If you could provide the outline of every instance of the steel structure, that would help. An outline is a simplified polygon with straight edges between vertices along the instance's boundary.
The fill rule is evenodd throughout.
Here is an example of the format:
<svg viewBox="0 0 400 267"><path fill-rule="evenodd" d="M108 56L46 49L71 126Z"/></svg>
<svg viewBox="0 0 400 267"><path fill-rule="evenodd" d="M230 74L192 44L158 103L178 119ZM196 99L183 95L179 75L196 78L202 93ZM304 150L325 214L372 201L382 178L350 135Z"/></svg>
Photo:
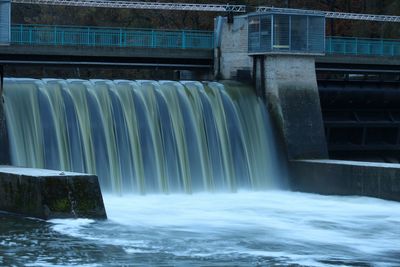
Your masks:
<svg viewBox="0 0 400 267"><path fill-rule="evenodd" d="M220 12L229 12L242 13L246 12L246 5L215 4L204 4L182 3L174 3L152 2L140 2L124 0L11 0L12 3L30 4L51 5L73 6L86 7L97 7L116 8L139 9L169 10L199 11Z"/></svg>
<svg viewBox="0 0 400 267"><path fill-rule="evenodd" d="M260 6L256 8L256 12L269 12L289 14L293 13L310 14L320 15L323 14L327 18L341 19L356 20L370 21L387 22L400 22L400 16L381 15L367 14L352 13L338 12L327 11L313 10L291 9L287 8L282 8L268 7Z"/></svg>

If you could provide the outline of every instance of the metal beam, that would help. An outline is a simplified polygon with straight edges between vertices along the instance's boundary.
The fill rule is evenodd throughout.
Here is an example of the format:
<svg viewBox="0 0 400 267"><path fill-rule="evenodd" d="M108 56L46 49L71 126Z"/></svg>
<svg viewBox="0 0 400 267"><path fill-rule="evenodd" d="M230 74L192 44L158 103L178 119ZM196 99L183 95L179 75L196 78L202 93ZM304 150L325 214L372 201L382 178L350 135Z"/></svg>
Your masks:
<svg viewBox="0 0 400 267"><path fill-rule="evenodd" d="M138 9L170 10L197 11L220 12L235 12L242 13L246 12L246 5L215 4L203 4L181 3L173 3L151 2L139 2L124 0L12 0L12 3L28 4L51 5L71 6L84 7L92 7L115 8Z"/></svg>
<svg viewBox="0 0 400 267"><path fill-rule="evenodd" d="M179 63L175 64L161 63L151 63L117 62L113 62L79 61L61 61L37 60L39 61L31 60L4 60L0 59L0 64L7 65L24 65L31 66L29 65L52 66L57 66L74 67L78 66L97 67L123 68L131 67L134 68L156 68L183 69L211 69L214 65L204 64L189 64Z"/></svg>
<svg viewBox="0 0 400 267"><path fill-rule="evenodd" d="M327 18L341 19L356 20L370 21L387 22L400 22L400 16L383 15L365 14L356 13L334 12L330 11L308 10L299 9L277 8L260 6L256 8L256 12L267 12L282 13L288 14L297 13L313 15L323 15Z"/></svg>

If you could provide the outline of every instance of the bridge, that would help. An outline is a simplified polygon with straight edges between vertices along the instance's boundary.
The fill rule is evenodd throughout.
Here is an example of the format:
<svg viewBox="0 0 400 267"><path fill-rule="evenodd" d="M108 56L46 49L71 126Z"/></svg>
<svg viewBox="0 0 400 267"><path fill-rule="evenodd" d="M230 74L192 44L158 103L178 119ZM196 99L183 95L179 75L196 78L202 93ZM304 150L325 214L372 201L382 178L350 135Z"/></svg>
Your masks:
<svg viewBox="0 0 400 267"><path fill-rule="evenodd" d="M13 24L11 28L11 39L10 46L0 46L0 64L24 64L88 66L127 67L190 69L209 69L213 68L214 47L214 32L210 31L124 28L49 25ZM321 57L316 61L325 64L319 65L320 69L327 68L327 63L340 62L348 62L349 58L356 57L363 58L364 64L367 58L374 62L376 56L389 58L400 57L400 40L358 38L354 37L327 37L325 43L326 57Z"/></svg>
<svg viewBox="0 0 400 267"><path fill-rule="evenodd" d="M25 64L87 66L151 68L198 69L211 69L213 59L213 33L208 31L180 30L134 29L89 27L58 26L40 25L11 25L11 41L9 46L0 46L0 63L7 64Z"/></svg>

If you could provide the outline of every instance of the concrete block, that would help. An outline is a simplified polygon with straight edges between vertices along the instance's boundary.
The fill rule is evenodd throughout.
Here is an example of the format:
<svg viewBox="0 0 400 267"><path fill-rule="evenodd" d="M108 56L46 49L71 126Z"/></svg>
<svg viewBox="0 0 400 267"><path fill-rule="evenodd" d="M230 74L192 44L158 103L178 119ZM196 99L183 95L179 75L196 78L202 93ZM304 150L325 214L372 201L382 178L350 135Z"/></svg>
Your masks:
<svg viewBox="0 0 400 267"><path fill-rule="evenodd" d="M27 168L19 168L4 166L0 166L0 210L19 214L43 219L64 218L85 218L106 219L107 217L97 176L68 172Z"/></svg>
<svg viewBox="0 0 400 267"><path fill-rule="evenodd" d="M400 201L400 164L375 163L367 162L346 161L338 160L290 160L291 180L291 189L297 191L330 195L354 195L367 196L391 200Z"/></svg>

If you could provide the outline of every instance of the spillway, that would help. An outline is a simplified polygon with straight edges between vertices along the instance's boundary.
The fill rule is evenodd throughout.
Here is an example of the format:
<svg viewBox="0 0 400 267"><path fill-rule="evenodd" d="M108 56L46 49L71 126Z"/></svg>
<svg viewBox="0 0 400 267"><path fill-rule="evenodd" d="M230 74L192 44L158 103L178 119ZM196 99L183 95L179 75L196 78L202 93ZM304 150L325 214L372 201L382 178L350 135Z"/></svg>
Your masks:
<svg viewBox="0 0 400 267"><path fill-rule="evenodd" d="M172 81L82 80L7 78L4 84L4 98L12 161L13 165L90 173L97 174L103 190L119 193L160 193L211 191L235 191L239 189L267 189L275 186L279 168L276 148L266 108L262 100L256 97L251 88L232 82L226 83L186 81L178 82Z"/></svg>

